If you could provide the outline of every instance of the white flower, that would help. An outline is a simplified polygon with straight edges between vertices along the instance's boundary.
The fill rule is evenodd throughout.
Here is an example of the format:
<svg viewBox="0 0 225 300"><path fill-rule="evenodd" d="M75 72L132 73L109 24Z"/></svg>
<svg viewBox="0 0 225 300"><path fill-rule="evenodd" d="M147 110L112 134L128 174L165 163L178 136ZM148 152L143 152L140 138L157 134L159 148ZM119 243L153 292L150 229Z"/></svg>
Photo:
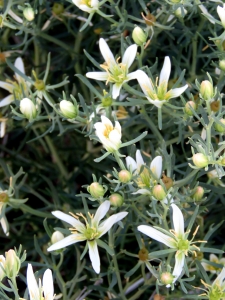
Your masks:
<svg viewBox="0 0 225 300"><path fill-rule="evenodd" d="M146 73L141 70L136 71L138 74L137 79L141 87L149 102L155 105L156 107L161 108L163 104L169 100L169 99L174 98L179 96L186 90L188 86L187 84L184 86L180 88L170 89L172 90L167 91L168 86L168 82L171 70L171 65L170 58L166 55L164 62L159 78L159 82L158 86L153 84L151 80L146 74Z"/></svg>
<svg viewBox="0 0 225 300"><path fill-rule="evenodd" d="M214 274L215 273L219 273L217 272L221 270L221 268L214 266L205 262L201 262L202 265L205 270L210 272ZM219 259L215 254L210 254L209 259L209 261L217 264L221 264L225 266L225 258L223 258Z"/></svg>
<svg viewBox="0 0 225 300"><path fill-rule="evenodd" d="M95 132L97 136L103 145L105 149L109 152L113 152L118 150L120 148L121 142L121 127L119 122L115 120L115 127L113 127L113 125L111 121L106 117L105 116L101 116L101 118L102 122L98 122L94 124L94 126L96 130Z"/></svg>
<svg viewBox="0 0 225 300"><path fill-rule="evenodd" d="M5 215L5 211L7 204L6 202L0 202L0 221L3 231L6 235L7 237L9 234L9 224Z"/></svg>
<svg viewBox="0 0 225 300"><path fill-rule="evenodd" d="M70 229L72 234L62 240L54 244L47 249L49 251L57 250L78 242L83 241L87 241L87 245L89 250L89 254L92 265L96 273L100 273L100 260L97 246L99 238L105 234L115 223L123 219L128 213L126 212L122 212L115 214L111 216L106 220L100 223L100 221L104 218L110 207L110 201L104 201L99 207L96 212L95 216L90 214L88 219L80 213L75 216L71 213L72 216L66 214L60 211L56 211L52 212L53 215L62 220L68 223L74 227ZM84 224L78 220L78 216L79 217L83 218L86 224Z"/></svg>
<svg viewBox="0 0 225 300"><path fill-rule="evenodd" d="M193 244L192 240L187 239L189 232L184 233L184 219L181 211L175 204L171 204L173 211L173 221L174 229L169 231L165 234L166 230L163 230L164 233L161 232L161 228L157 227L154 228L146 225L142 225L138 226L138 230L150 237L166 245L170 248L174 249L176 251L175 260L175 264L174 269L172 273L174 277L173 284L181 274L183 269L185 259L185 255L187 256L189 252L199 251L199 249ZM193 236L197 233L195 232Z"/></svg>
<svg viewBox="0 0 225 300"><path fill-rule="evenodd" d="M84 11L89 13L93 13L97 11L99 8L99 1L97 0L72 0L75 5L80 9Z"/></svg>
<svg viewBox="0 0 225 300"><path fill-rule="evenodd" d="M131 170L135 175L139 175L136 180L137 184L141 189L134 193L135 194L139 193L140 194L147 194L151 193L144 187L150 187L151 175L148 170L148 169L144 167L141 173L140 173L142 166L146 165L141 155L141 154L140 150L136 150L136 161L131 157L130 156L126 157L126 160L127 168ZM161 177L162 171L162 157L160 156L156 156L152 161L150 165L150 169L153 174L158 181Z"/></svg>
<svg viewBox="0 0 225 300"><path fill-rule="evenodd" d="M217 12L221 21L223 27L225 28L225 5L224 3L223 7L219 6L217 6Z"/></svg>
<svg viewBox="0 0 225 300"><path fill-rule="evenodd" d="M28 289L30 297L30 300L41 300L39 299L48 300L53 300L54 298L54 291L52 273L50 269L46 270L43 276L43 283L41 286L41 281L39 278L39 285L37 282L34 275L32 265L28 263L27 274L27 281ZM43 293L42 294L42 289L43 291ZM44 292L44 298L43 295Z"/></svg>
<svg viewBox="0 0 225 300"><path fill-rule="evenodd" d="M4 268L5 266L5 257L2 255L0 255L0 283L5 276L6 276Z"/></svg>
<svg viewBox="0 0 225 300"><path fill-rule="evenodd" d="M36 115L37 115L37 111L35 106L33 102L28 98L25 98L21 100L20 105L20 110L25 117L29 120L31 120L35 119Z"/></svg>
<svg viewBox="0 0 225 300"><path fill-rule="evenodd" d="M1 118L0 119L0 138L3 138L5 134L6 128L6 124L8 119L3 117Z"/></svg>
<svg viewBox="0 0 225 300"><path fill-rule="evenodd" d="M29 92L28 91L28 85L26 82L19 74L15 73L15 77L16 81L6 80L6 82L0 81L0 88L2 88L10 92L10 95L5 97L5 98L0 101L0 107L6 106L7 105L14 101L14 94L16 99L16 100L20 100L25 97L24 96L24 95L28 96ZM19 56L15 61L14 65L16 68L24 74L25 74L24 65L22 60Z"/></svg>
<svg viewBox="0 0 225 300"><path fill-rule="evenodd" d="M216 300L225 299L225 281L224 283L225 275L225 268L224 266L222 270L220 273L211 285L211 286L202 280L201 281L207 289L205 294L202 294L202 296L206 296L208 300Z"/></svg>
<svg viewBox="0 0 225 300"><path fill-rule="evenodd" d="M102 37L99 42L100 51L105 60L105 63L99 66L106 72L89 72L85 75L89 78L95 79L97 80L106 81L106 83L111 82L113 83L112 96L114 99L118 97L122 86L124 83L137 78L137 71L128 74L128 70L135 58L137 50L137 46L138 45L134 44L128 47L125 52L121 63L118 63L119 57L116 61L105 40Z"/></svg>

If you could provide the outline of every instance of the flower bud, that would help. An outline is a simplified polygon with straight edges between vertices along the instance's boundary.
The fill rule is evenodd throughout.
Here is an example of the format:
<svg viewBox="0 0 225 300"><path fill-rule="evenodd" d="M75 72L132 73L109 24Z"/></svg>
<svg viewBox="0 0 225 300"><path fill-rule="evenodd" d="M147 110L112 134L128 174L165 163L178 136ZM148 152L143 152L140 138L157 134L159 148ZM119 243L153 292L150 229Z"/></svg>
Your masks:
<svg viewBox="0 0 225 300"><path fill-rule="evenodd" d="M202 81L200 87L200 92L204 100L208 100L213 98L213 86L210 81L206 80L204 81Z"/></svg>
<svg viewBox="0 0 225 300"><path fill-rule="evenodd" d="M173 186L173 182L172 178L168 177L167 176L163 174L163 176L162 180L167 190L168 190Z"/></svg>
<svg viewBox="0 0 225 300"><path fill-rule="evenodd" d="M193 112L190 107L192 107L194 111L195 109L196 111L197 106L195 102L193 101L189 101L185 104L185 108L184 109L186 114L190 116L193 116Z"/></svg>
<svg viewBox="0 0 225 300"><path fill-rule="evenodd" d="M108 96L109 97L106 97L102 98L102 104L104 107L108 107L112 105L113 99L112 98Z"/></svg>
<svg viewBox="0 0 225 300"><path fill-rule="evenodd" d="M203 252L198 251L194 251L193 255L192 256L193 261L194 260L198 260L201 261L204 257L204 256Z"/></svg>
<svg viewBox="0 0 225 300"><path fill-rule="evenodd" d="M217 112L219 110L220 106L220 101L214 101L210 103L210 107L213 112Z"/></svg>
<svg viewBox="0 0 225 300"><path fill-rule="evenodd" d="M193 199L196 201L200 201L203 197L204 193L204 189L200 186L199 185L196 189L195 194L194 192Z"/></svg>
<svg viewBox="0 0 225 300"><path fill-rule="evenodd" d="M113 193L115 194L111 194L109 198L110 204L113 206L118 207L122 206L123 202L124 202L124 198L119 194L117 193Z"/></svg>
<svg viewBox="0 0 225 300"><path fill-rule="evenodd" d="M54 244L57 242L62 240L63 238L64 240L64 236L60 231L56 231L52 234L51 239L51 243Z"/></svg>
<svg viewBox="0 0 225 300"><path fill-rule="evenodd" d="M78 109L77 105L75 105L71 102L66 100L62 100L60 103L60 109L64 117L68 118L69 119L73 119L77 117L78 113Z"/></svg>
<svg viewBox="0 0 225 300"><path fill-rule="evenodd" d="M37 115L37 111L35 106L33 102L28 98L25 98L20 101L20 110L23 115L29 120L35 119L36 115Z"/></svg>
<svg viewBox="0 0 225 300"><path fill-rule="evenodd" d="M41 91L45 90L45 84L43 80L41 80L37 79L34 83L35 88L39 91Z"/></svg>
<svg viewBox="0 0 225 300"><path fill-rule="evenodd" d="M164 199L166 197L166 193L161 185L157 184L159 185L155 185L152 191L153 196L158 200L160 201Z"/></svg>
<svg viewBox="0 0 225 300"><path fill-rule="evenodd" d="M23 14L26 19L26 20L30 22L34 20L35 16L34 9L31 7L30 6L26 7L23 11Z"/></svg>
<svg viewBox="0 0 225 300"><path fill-rule="evenodd" d="M17 275L20 269L20 265L21 265L19 257L16 254L14 250L10 249L9 251L5 253L5 273L8 278L15 278Z"/></svg>
<svg viewBox="0 0 225 300"><path fill-rule="evenodd" d="M147 249L146 248L142 248L142 250L141 248L138 254L139 260L143 261L147 261L148 259L148 254L149 254Z"/></svg>
<svg viewBox="0 0 225 300"><path fill-rule="evenodd" d="M132 176L132 175L129 171L125 170L121 170L118 174L118 176L119 180L123 183L127 183L131 180Z"/></svg>
<svg viewBox="0 0 225 300"><path fill-rule="evenodd" d="M91 195L94 198L102 198L104 196L105 192L105 191L104 187L97 182L93 182L87 189L87 190Z"/></svg>
<svg viewBox="0 0 225 300"><path fill-rule="evenodd" d="M8 194L7 193L3 191L4 192L0 192L0 204L1 202L4 203L8 202L9 198Z"/></svg>
<svg viewBox="0 0 225 300"><path fill-rule="evenodd" d="M141 27L137 26L136 26L133 31L132 33L132 37L134 41L138 46L142 46L146 41L147 39L147 35Z"/></svg>
<svg viewBox="0 0 225 300"><path fill-rule="evenodd" d="M208 164L208 160L207 156L203 155L205 154L199 153L197 153L193 155L192 158L194 165L200 168L206 167Z"/></svg>
<svg viewBox="0 0 225 300"><path fill-rule="evenodd" d="M225 59L221 60L219 62L219 68L223 71L225 71Z"/></svg>
<svg viewBox="0 0 225 300"><path fill-rule="evenodd" d="M176 17L181 18L182 18L187 14L187 10L183 7L184 8L178 7L175 11L174 13Z"/></svg>
<svg viewBox="0 0 225 300"><path fill-rule="evenodd" d="M52 10L53 14L58 15L62 14L64 11L64 6L60 3L55 2L53 5Z"/></svg>
<svg viewBox="0 0 225 300"><path fill-rule="evenodd" d="M2 255L0 255L0 283L5 276L6 276L4 268L5 268L5 257Z"/></svg>
<svg viewBox="0 0 225 300"><path fill-rule="evenodd" d="M174 276L169 272L163 272L161 275L160 279L163 284L167 285L172 283L174 279Z"/></svg>
<svg viewBox="0 0 225 300"><path fill-rule="evenodd" d="M215 130L220 133L225 133L225 127L224 127L221 125L217 123L215 123L214 126ZM220 122L225 125L225 119L220 119Z"/></svg>

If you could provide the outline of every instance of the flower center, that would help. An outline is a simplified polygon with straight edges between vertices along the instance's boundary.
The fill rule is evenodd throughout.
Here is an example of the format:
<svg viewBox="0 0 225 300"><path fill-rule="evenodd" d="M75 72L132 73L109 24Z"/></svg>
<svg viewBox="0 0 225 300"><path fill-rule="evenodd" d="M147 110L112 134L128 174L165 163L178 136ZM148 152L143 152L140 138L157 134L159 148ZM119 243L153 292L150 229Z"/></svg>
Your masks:
<svg viewBox="0 0 225 300"><path fill-rule="evenodd" d="M17 81L6 80L6 82L8 82L13 85L13 89L12 94L16 95L15 96L16 101L17 100L22 100L20 99L24 98L24 95L27 95L27 87L24 81L23 81L19 83L15 82Z"/></svg>
<svg viewBox="0 0 225 300"><path fill-rule="evenodd" d="M109 65L106 61L104 64L100 65L108 74L108 76L106 84L109 82L116 83L122 83L126 80L127 74L127 68L126 64L120 63L118 63L118 61L120 58L117 59L117 64Z"/></svg>
<svg viewBox="0 0 225 300"><path fill-rule="evenodd" d="M140 187L150 187L150 178L151 180L150 174L147 168L144 167L143 171L141 173L136 180L136 182L138 186L138 187L142 188Z"/></svg>
<svg viewBox="0 0 225 300"><path fill-rule="evenodd" d="M213 300L224 299L225 295L225 294L220 286L216 284L217 285L213 285L213 286L209 292L208 297L209 295L209 300Z"/></svg>
<svg viewBox="0 0 225 300"><path fill-rule="evenodd" d="M85 5L91 8L91 1L89 0L82 0L80 3L80 5Z"/></svg>
<svg viewBox="0 0 225 300"><path fill-rule="evenodd" d="M91 241L95 239L98 235L97 229L94 227L88 227L85 232L84 234L88 241Z"/></svg>
<svg viewBox="0 0 225 300"><path fill-rule="evenodd" d="M110 124L105 124L105 128L103 132L103 134L106 138L110 138L109 137L110 132L114 129L113 128Z"/></svg>
<svg viewBox="0 0 225 300"><path fill-rule="evenodd" d="M188 251L189 250L189 246L190 244L188 240L184 240L182 239L180 240L179 240L177 244L177 248L181 251Z"/></svg>

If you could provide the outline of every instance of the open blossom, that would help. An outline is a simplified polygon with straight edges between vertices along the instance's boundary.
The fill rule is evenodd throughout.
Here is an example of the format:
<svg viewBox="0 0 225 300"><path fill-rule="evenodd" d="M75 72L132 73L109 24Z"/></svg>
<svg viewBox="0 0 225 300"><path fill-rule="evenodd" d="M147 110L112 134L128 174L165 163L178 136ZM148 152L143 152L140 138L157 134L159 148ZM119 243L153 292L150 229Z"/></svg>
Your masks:
<svg viewBox="0 0 225 300"><path fill-rule="evenodd" d="M121 212L111 216L106 220L100 223L100 221L104 218L110 207L110 201L104 201L97 210L95 215L89 214L88 220L82 213L74 215L70 212L71 216L64 213L60 211L56 211L52 212L54 216L66 222L72 226L70 235L49 247L47 250L50 251L57 250L78 242L87 241L87 245L89 250L89 254L92 265L96 273L100 273L100 261L97 244L99 243L101 246L101 241L98 239L102 236L108 231L110 230L113 225L123 219L129 213L125 212ZM80 216L85 222L85 224L78 220Z"/></svg>
<svg viewBox="0 0 225 300"><path fill-rule="evenodd" d="M217 6L217 12L221 21L223 27L225 28L225 4L223 4L223 7L219 6Z"/></svg>
<svg viewBox="0 0 225 300"><path fill-rule="evenodd" d="M101 72L90 72L86 73L86 77L102 81L106 81L106 85L109 82L113 83L112 96L114 99L118 97L122 86L124 83L137 78L137 71L131 73L127 73L129 68L133 62L136 56L137 50L137 46L138 45L134 44L128 47L125 52L121 63L118 62L119 58L116 61L112 53L105 40L102 37L99 41L99 45L101 53L105 60L105 63L99 66L105 71Z"/></svg>
<svg viewBox="0 0 225 300"><path fill-rule="evenodd" d="M80 9L84 11L89 13L93 13L99 9L99 1L97 0L72 0L75 5Z"/></svg>
<svg viewBox="0 0 225 300"><path fill-rule="evenodd" d="M54 298L54 293L53 280L52 273L50 269L47 269L44 273L43 278L43 282L41 285L41 281L39 278L39 285L37 282L34 275L32 265L28 263L27 274L27 282L30 299L31 300L42 300L40 299L47 300L53 300Z"/></svg>
<svg viewBox="0 0 225 300"><path fill-rule="evenodd" d="M202 294L202 296L206 296L207 298L204 297L204 299L215 300L225 299L225 280L224 282L225 276L225 268L224 266L222 270L220 273L211 285L210 285L206 283L202 280L201 281L203 284L207 289L205 294Z"/></svg>
<svg viewBox="0 0 225 300"><path fill-rule="evenodd" d="M109 152L113 152L118 150L120 148L121 142L121 135L122 137L120 123L117 121L115 121L115 128L112 123L107 117L103 116L101 116L101 118L102 122L98 122L94 124L94 126L96 130L95 132L97 136L103 145L105 149Z"/></svg>
<svg viewBox="0 0 225 300"><path fill-rule="evenodd" d="M16 99L16 100L20 100L24 98L24 95L28 96L29 92L28 89L28 85L24 79L24 78L19 75L20 74L15 73L15 81L10 80L6 80L6 82L0 81L0 88L2 88L6 90L11 94L7 96L0 101L0 107L6 106L7 105L14 101L14 94ZM14 65L18 70L24 74L25 74L24 65L22 60L21 57L18 57L15 62Z"/></svg>
<svg viewBox="0 0 225 300"><path fill-rule="evenodd" d="M141 88L146 96L149 102L155 105L156 107L161 108L163 104L172 98L175 98L179 96L187 89L188 85L186 84L185 86L167 91L168 86L168 82L170 75L171 69L171 65L170 58L166 55L164 62L159 78L159 83L158 85L153 83L146 73L141 70L136 71L138 74L137 79Z"/></svg>
<svg viewBox="0 0 225 300"><path fill-rule="evenodd" d="M213 273L219 273L217 272L221 270L221 268L214 266L205 262L201 262L202 265L205 270L210 272ZM223 265L225 266L225 258L223 258L219 259L215 254L210 254L209 259L210 262Z"/></svg>
<svg viewBox="0 0 225 300"><path fill-rule="evenodd" d="M152 177L150 173L147 168L145 168L145 163L142 157L140 150L136 150L136 161L131 157L130 156L126 157L126 160L127 168L131 169L132 172L138 176L136 180L137 184L140 188L136 193L144 194L148 194L149 193L148 189L145 189L150 187L150 182ZM162 170L162 157L160 156L156 156L152 161L150 165L150 169L157 180L161 178ZM144 167L143 170L141 171L142 166Z"/></svg>
<svg viewBox="0 0 225 300"><path fill-rule="evenodd" d="M171 204L173 211L173 221L174 229L169 231L165 234L166 230L161 231L159 227L155 227L144 225L138 226L138 230L143 233L152 238L166 245L170 248L174 249L176 251L175 258L175 264L174 269L172 274L174 277L173 284L181 274L184 266L185 258L188 254L188 252L192 252L199 251L199 248L193 244L192 240L187 240L189 232L184 233L184 220L183 215L181 211L175 204ZM193 235L194 237L197 231L197 229Z"/></svg>

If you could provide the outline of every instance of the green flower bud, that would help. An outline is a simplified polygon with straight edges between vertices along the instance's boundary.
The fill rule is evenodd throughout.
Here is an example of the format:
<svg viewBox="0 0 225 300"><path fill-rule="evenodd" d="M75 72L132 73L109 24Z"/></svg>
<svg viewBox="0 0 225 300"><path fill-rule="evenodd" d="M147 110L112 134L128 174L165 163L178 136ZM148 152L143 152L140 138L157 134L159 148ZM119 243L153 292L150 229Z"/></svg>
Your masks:
<svg viewBox="0 0 225 300"><path fill-rule="evenodd" d="M196 201L200 201L203 197L204 193L204 189L200 186L199 185L196 189L195 194L194 192L193 199Z"/></svg>
<svg viewBox="0 0 225 300"><path fill-rule="evenodd" d="M215 130L220 133L225 133L225 127L224 127L221 125L217 123L215 123L214 126ZM225 119L220 119L220 122L225 125Z"/></svg>
<svg viewBox="0 0 225 300"><path fill-rule="evenodd" d="M147 35L141 27L137 26L136 26L133 31L132 33L132 37L135 43L140 46L144 44L147 40Z"/></svg>
<svg viewBox="0 0 225 300"><path fill-rule="evenodd" d="M105 193L105 191L104 187L97 182L93 182L87 189L87 190L91 195L94 198L98 199L103 197Z"/></svg>
<svg viewBox="0 0 225 300"><path fill-rule="evenodd" d="M171 284L173 282L174 278L174 276L169 272L163 272L160 277L161 282L166 285Z"/></svg>
<svg viewBox="0 0 225 300"><path fill-rule="evenodd" d="M62 240L63 238L64 240L64 236L60 231L56 231L52 234L51 239L51 243L54 244L57 242Z"/></svg>
<svg viewBox="0 0 225 300"><path fill-rule="evenodd" d="M219 62L219 68L223 71L225 71L225 59L221 60Z"/></svg>
<svg viewBox="0 0 225 300"><path fill-rule="evenodd" d="M41 80L37 79L34 83L35 88L39 91L41 91L45 90L45 84L43 80Z"/></svg>
<svg viewBox="0 0 225 300"><path fill-rule="evenodd" d="M124 202L124 198L119 194L117 193L113 193L115 194L111 194L109 198L109 200L112 206L118 207L122 206L123 202Z"/></svg>
<svg viewBox="0 0 225 300"><path fill-rule="evenodd" d="M214 91L213 90L213 86L210 81L206 80L204 81L202 81L200 87L200 92L204 100L208 100L213 98Z"/></svg>
<svg viewBox="0 0 225 300"><path fill-rule="evenodd" d="M125 170L121 170L118 174L119 180L123 183L127 183L131 180L132 176L132 175L129 171Z"/></svg>
<svg viewBox="0 0 225 300"><path fill-rule="evenodd" d="M193 101L189 101L185 104L185 108L184 109L186 114L190 116L193 116L193 113L190 107L192 107L194 111L195 109L196 111L197 106L195 102Z"/></svg>
<svg viewBox="0 0 225 300"><path fill-rule="evenodd" d="M197 153L193 155L192 158L194 165L200 168L203 168L207 166L208 164L208 159L206 155L205 157L205 155L201 153Z"/></svg>
<svg viewBox="0 0 225 300"><path fill-rule="evenodd" d="M36 108L33 102L28 98L25 98L20 101L20 110L23 115L29 120L32 120L36 118L37 112Z"/></svg>
<svg viewBox="0 0 225 300"><path fill-rule="evenodd" d="M53 4L52 11L55 15L59 15L63 13L64 11L64 6L60 3L56 3L56 2Z"/></svg>
<svg viewBox="0 0 225 300"><path fill-rule="evenodd" d="M183 7L183 9L180 7L176 9L174 13L176 17L181 18L182 18L187 14L187 10Z"/></svg>
<svg viewBox="0 0 225 300"><path fill-rule="evenodd" d="M108 107L112 105L113 99L110 97L106 97L102 98L102 104L104 107Z"/></svg>
<svg viewBox="0 0 225 300"><path fill-rule="evenodd" d="M15 278L19 272L21 263L19 258L16 254L14 250L10 249L9 251L5 253L5 263L4 267L5 269L5 273L8 278Z"/></svg>
<svg viewBox="0 0 225 300"><path fill-rule="evenodd" d="M78 113L78 106L73 104L72 102L66 100L62 100L60 103L60 109L64 117L68 118L69 119L73 119L77 117Z"/></svg>
<svg viewBox="0 0 225 300"><path fill-rule="evenodd" d="M4 191L2 192L0 192L0 204L1 202L4 203L8 202L9 198L8 194Z"/></svg>
<svg viewBox="0 0 225 300"><path fill-rule="evenodd" d="M159 185L155 185L152 191L153 196L158 200L160 201L164 199L166 197L166 193L161 185L157 184Z"/></svg>
<svg viewBox="0 0 225 300"><path fill-rule="evenodd" d="M31 7L30 6L26 7L23 11L23 14L26 19L26 20L30 22L34 20L35 16L34 9Z"/></svg>

